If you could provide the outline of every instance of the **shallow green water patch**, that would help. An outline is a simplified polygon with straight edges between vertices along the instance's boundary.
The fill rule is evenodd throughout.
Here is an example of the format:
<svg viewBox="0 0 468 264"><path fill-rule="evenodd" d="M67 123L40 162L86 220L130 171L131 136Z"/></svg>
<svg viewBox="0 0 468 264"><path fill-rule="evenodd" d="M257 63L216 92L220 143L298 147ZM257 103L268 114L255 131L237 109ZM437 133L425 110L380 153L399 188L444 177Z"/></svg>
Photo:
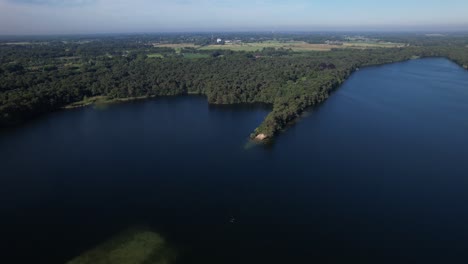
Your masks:
<svg viewBox="0 0 468 264"><path fill-rule="evenodd" d="M145 264L166 264L173 263L175 256L172 250L169 249L163 237L158 234L148 230L130 230L118 235L73 259L67 262L67 264Z"/></svg>

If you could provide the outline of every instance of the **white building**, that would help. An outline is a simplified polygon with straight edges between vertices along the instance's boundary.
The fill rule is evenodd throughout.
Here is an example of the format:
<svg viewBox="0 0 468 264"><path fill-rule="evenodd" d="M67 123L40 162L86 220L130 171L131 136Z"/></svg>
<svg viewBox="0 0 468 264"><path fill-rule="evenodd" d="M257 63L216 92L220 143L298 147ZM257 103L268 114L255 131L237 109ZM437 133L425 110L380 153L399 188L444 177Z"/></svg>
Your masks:
<svg viewBox="0 0 468 264"><path fill-rule="evenodd" d="M222 39L220 38L218 38L217 41L218 44L222 42Z"/></svg>

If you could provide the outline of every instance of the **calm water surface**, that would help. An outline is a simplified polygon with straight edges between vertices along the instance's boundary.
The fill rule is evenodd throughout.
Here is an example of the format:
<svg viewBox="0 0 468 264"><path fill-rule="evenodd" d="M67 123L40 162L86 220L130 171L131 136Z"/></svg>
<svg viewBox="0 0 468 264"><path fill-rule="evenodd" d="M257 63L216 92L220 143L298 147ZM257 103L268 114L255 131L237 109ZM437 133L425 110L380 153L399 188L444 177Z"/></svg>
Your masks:
<svg viewBox="0 0 468 264"><path fill-rule="evenodd" d="M436 58L419 60L363 69L355 74L322 105L276 139L272 146L246 149L247 136L266 116L269 110L261 107L210 107L203 97L162 98L148 101L116 105L103 109L86 108L55 113L17 129L0 134L0 243L3 259L12 259L8 263L62 263L129 227L144 226L161 233L178 253L178 263L468 263L468 73L450 61Z"/></svg>

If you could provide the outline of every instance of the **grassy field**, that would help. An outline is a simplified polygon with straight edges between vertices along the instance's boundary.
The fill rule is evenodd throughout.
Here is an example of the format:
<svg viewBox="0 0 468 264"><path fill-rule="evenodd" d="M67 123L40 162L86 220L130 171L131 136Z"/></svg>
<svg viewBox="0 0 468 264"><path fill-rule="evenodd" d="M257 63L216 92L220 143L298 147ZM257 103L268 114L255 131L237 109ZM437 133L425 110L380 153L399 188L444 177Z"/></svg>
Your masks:
<svg viewBox="0 0 468 264"><path fill-rule="evenodd" d="M403 47L406 45L401 43L381 42L344 42L342 47L345 48L359 48L363 49L368 48L388 48Z"/></svg>
<svg viewBox="0 0 468 264"><path fill-rule="evenodd" d="M164 47L171 48L175 49L177 53L180 53L181 49L184 48L198 48L201 46L198 46L192 43L188 43L172 44L161 44L157 43L159 44L153 44L154 47Z"/></svg>
<svg viewBox="0 0 468 264"><path fill-rule="evenodd" d="M71 104L64 107L64 109L70 109L88 106L88 105L92 105L94 104L108 101L108 98L105 96L96 96L94 97L86 97L81 101L76 102Z"/></svg>
<svg viewBox="0 0 468 264"><path fill-rule="evenodd" d="M341 47L336 45L318 44L310 44L305 42L299 41L290 41L286 42L272 41L264 41L266 42L244 43L228 43L224 45L211 45L200 48L202 50L210 50L223 49L237 51L247 51L251 52L258 51L264 48L278 48L291 49L294 51L328 51L334 48Z"/></svg>
<svg viewBox="0 0 468 264"><path fill-rule="evenodd" d="M175 48L173 49L180 48L193 48L200 47L192 43L180 43L178 44L153 44L154 47L162 47Z"/></svg>
<svg viewBox="0 0 468 264"><path fill-rule="evenodd" d="M86 97L81 101L76 102L63 107L63 109L71 109L83 107L92 105L96 106L100 106L104 107L111 104L124 102L140 100L151 98L155 97L153 96L141 96L137 97L117 98L110 98L106 96L95 96L93 97Z"/></svg>
<svg viewBox="0 0 468 264"><path fill-rule="evenodd" d="M147 55L149 59L150 58L164 58L164 56L163 55L158 53L153 53L155 54L149 54Z"/></svg>
<svg viewBox="0 0 468 264"><path fill-rule="evenodd" d="M290 41L286 42L274 41L263 41L265 42L243 43L227 43L224 45L210 45L202 47L187 43L185 44L167 44L155 45L155 47L169 47L174 48L180 52L180 49L185 47L196 48L200 50L225 50L240 51L253 52L258 51L264 48L279 48L290 49L297 52L318 51L329 51L335 48L339 49L342 48L355 48L359 49L374 48L384 48L401 47L405 44L382 42L346 42L342 45L326 44L312 44L301 41Z"/></svg>
<svg viewBox="0 0 468 264"><path fill-rule="evenodd" d="M211 56L209 54L193 53L185 53L182 55L186 58L190 59L194 59L207 58Z"/></svg>
<svg viewBox="0 0 468 264"><path fill-rule="evenodd" d="M223 45L216 45L200 46L190 43L168 44L154 44L153 47L163 47L174 48L178 54L180 53L182 48L195 48L201 50L227 50L238 51L253 52L262 50L264 48L279 48L290 49L297 52L320 51L329 51L332 49L338 49L351 48L356 49L379 48L387 48L402 47L406 45L400 43L380 42L370 41L372 42L364 42L354 41L344 42L343 45L327 44L313 44L301 41L289 41L285 42L275 41L262 41L264 42L242 43L227 43ZM188 58L203 58L204 54L183 54Z"/></svg>

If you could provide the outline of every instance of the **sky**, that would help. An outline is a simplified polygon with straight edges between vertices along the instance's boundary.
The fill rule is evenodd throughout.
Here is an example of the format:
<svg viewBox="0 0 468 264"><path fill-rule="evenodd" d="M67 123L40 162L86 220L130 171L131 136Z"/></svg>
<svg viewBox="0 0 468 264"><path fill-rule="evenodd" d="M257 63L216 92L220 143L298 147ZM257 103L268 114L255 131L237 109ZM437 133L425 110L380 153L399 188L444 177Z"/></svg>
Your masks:
<svg viewBox="0 0 468 264"><path fill-rule="evenodd" d="M101 33L132 33L210 31L278 31L373 30L404 31L420 30L429 31L464 30L468 32L468 0L388 0L384 1L372 0L262 0L258 1L252 0L137 0L0 0L0 35L84 34Z"/></svg>

